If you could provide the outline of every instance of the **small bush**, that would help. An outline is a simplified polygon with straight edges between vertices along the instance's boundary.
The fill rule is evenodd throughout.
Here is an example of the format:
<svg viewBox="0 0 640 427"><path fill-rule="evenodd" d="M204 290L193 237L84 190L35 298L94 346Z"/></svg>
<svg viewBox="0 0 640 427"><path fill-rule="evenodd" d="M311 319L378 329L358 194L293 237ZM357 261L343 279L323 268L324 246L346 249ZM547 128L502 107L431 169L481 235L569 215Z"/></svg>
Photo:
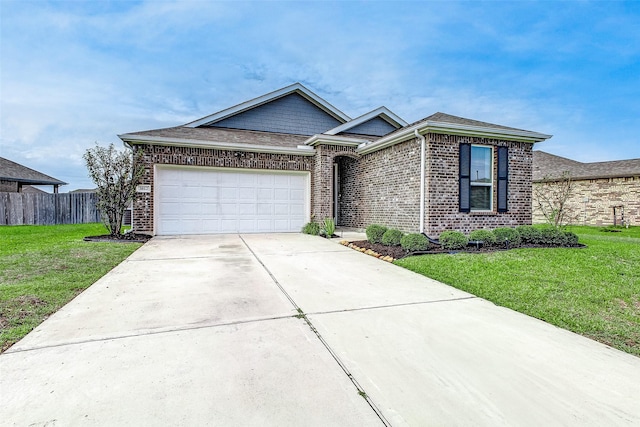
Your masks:
<svg viewBox="0 0 640 427"><path fill-rule="evenodd" d="M387 228L381 225L373 224L367 227L366 230L367 240L371 243L382 243L382 238L384 234L387 230Z"/></svg>
<svg viewBox="0 0 640 427"><path fill-rule="evenodd" d="M529 244L539 244L540 238L541 237L539 229L530 225L524 225L516 227L516 231L517 231L521 238L522 243Z"/></svg>
<svg viewBox="0 0 640 427"><path fill-rule="evenodd" d="M429 246L429 241L425 235L418 233L413 233L402 236L400 243L401 247L405 250L409 252L424 251L428 250Z"/></svg>
<svg viewBox="0 0 640 427"><path fill-rule="evenodd" d="M304 225L302 229L302 233L316 236L319 235L320 231L320 225L313 221Z"/></svg>
<svg viewBox="0 0 640 427"><path fill-rule="evenodd" d="M504 227L493 229L493 233L497 244L502 245L507 245L507 241L510 247L514 247L519 246L521 242L521 238L519 233L514 228Z"/></svg>
<svg viewBox="0 0 640 427"><path fill-rule="evenodd" d="M547 246L562 246L566 245L567 239L564 232L558 228L551 226L540 229L540 237L539 244Z"/></svg>
<svg viewBox="0 0 640 427"><path fill-rule="evenodd" d="M328 238L332 237L335 231L335 223L333 219L331 218L325 218L323 221L323 227L321 231L322 234Z"/></svg>
<svg viewBox="0 0 640 427"><path fill-rule="evenodd" d="M401 238L403 237L403 233L401 231L394 229L388 229L383 235L381 241L383 245L392 246L396 246L400 245Z"/></svg>
<svg viewBox="0 0 640 427"><path fill-rule="evenodd" d="M475 230L470 233L469 238L470 241L482 241L485 246L490 246L495 244L496 240L494 235L491 231L483 229L478 229L480 230Z"/></svg>
<svg viewBox="0 0 640 427"><path fill-rule="evenodd" d="M564 232L565 238L565 246L575 246L579 243L579 239L577 235L575 233L571 232Z"/></svg>
<svg viewBox="0 0 640 427"><path fill-rule="evenodd" d="M468 239L465 235L460 232L454 231L446 231L441 233L439 237L439 241L443 248L450 250L455 250L462 249L466 247L468 243Z"/></svg>

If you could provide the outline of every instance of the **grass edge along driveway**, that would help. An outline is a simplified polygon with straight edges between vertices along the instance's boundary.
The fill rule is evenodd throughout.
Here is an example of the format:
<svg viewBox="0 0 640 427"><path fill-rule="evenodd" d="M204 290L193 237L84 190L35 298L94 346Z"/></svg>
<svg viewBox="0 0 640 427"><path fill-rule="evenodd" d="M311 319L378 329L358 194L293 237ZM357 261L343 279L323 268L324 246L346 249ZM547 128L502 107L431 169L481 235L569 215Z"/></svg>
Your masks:
<svg viewBox="0 0 640 427"><path fill-rule="evenodd" d="M142 245L137 243L99 243L82 241L85 236L106 234L105 227L101 224L78 224L72 225L38 226L0 226L0 353L4 351L27 334L52 314L120 263Z"/></svg>
<svg viewBox="0 0 640 427"><path fill-rule="evenodd" d="M480 254L428 255L407 258L396 261L397 265L471 293L499 305L512 309L590 338L633 355L640 356L640 226L615 232L605 232L596 227L570 227L588 247L580 249L569 248L521 249Z"/></svg>

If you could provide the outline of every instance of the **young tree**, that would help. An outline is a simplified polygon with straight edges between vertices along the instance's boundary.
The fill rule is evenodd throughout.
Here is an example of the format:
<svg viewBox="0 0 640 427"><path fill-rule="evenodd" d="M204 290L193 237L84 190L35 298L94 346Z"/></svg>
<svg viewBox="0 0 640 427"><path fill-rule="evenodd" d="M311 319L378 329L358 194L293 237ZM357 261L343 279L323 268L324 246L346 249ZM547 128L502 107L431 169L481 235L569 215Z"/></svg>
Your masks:
<svg viewBox="0 0 640 427"><path fill-rule="evenodd" d="M557 228L567 225L573 220L573 209L569 202L573 191L573 183L569 172L564 172L560 178L552 180L544 178L542 182L533 185L533 196L535 205L545 218L547 222Z"/></svg>
<svg viewBox="0 0 640 427"><path fill-rule="evenodd" d="M106 148L97 145L93 148L87 149L83 157L91 178L97 187L97 194L98 198L97 207L101 213L102 219L111 236L120 237L124 213L135 197L136 188L143 174L144 170L141 163L142 151L132 153L126 150L122 151L117 150L112 143Z"/></svg>

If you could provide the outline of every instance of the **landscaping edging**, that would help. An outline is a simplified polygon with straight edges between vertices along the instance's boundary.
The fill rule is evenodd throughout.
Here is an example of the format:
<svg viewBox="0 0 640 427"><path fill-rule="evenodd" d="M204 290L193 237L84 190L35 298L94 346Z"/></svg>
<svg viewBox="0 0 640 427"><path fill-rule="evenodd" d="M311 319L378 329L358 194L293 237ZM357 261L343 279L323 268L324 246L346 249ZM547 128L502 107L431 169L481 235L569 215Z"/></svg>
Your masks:
<svg viewBox="0 0 640 427"><path fill-rule="evenodd" d="M370 249L363 248L356 245L355 244L345 240L343 240L339 243L350 248L366 254L382 260L388 262L392 262L396 259L389 256L384 256Z"/></svg>
<svg viewBox="0 0 640 427"><path fill-rule="evenodd" d="M135 234L129 233L119 238L114 238L113 236L109 235L90 236L84 237L83 241L92 242L99 242L122 243L145 243L153 237L145 234Z"/></svg>

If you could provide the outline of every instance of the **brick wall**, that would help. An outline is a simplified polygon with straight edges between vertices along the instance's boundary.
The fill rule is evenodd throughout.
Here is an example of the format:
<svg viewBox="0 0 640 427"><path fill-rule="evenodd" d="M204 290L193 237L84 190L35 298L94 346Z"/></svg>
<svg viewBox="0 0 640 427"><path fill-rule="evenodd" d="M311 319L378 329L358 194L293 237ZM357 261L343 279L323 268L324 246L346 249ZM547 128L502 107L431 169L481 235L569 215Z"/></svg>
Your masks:
<svg viewBox="0 0 640 427"><path fill-rule="evenodd" d="M419 229L419 225L420 161L420 145L415 138L382 150L365 155L359 160L357 180L360 190L361 206L357 222L350 226L364 227L376 223L408 232L414 232Z"/></svg>
<svg viewBox="0 0 640 427"><path fill-rule="evenodd" d="M329 145L319 145L315 147L316 151L314 158L314 168L312 174L312 197L311 204L312 208L311 217L317 221L321 221L325 218L333 218L334 214L333 209L333 165L336 159L342 156L357 158L354 147L349 147ZM351 226L356 226L346 223L339 223L340 225Z"/></svg>
<svg viewBox="0 0 640 427"><path fill-rule="evenodd" d="M439 134L427 134L427 198L425 218L425 231L428 235L436 237L444 230L455 230L468 233L476 229L531 224L531 202L532 144L492 139ZM459 212L459 146L463 143L467 143L490 146L508 146L509 153L508 212L498 213L496 207L496 184L493 189L494 210L485 214L479 212L463 213ZM497 174L497 150L494 150L494 184Z"/></svg>
<svg viewBox="0 0 640 427"><path fill-rule="evenodd" d="M140 193L134 203L134 230L141 233L153 233L154 227L153 209L154 205L154 164L174 165L257 169L299 171L313 171L314 158L310 156L241 152L226 150L219 150L199 148L150 145L143 145L136 148L143 151L144 174L140 183L152 185L151 193ZM312 205L313 207L313 192L314 184L312 175Z"/></svg>
<svg viewBox="0 0 640 427"><path fill-rule="evenodd" d="M640 176L635 177L613 178L607 178L573 181L572 195L566 203L571 215L571 224L600 226L613 225L614 221L613 212L613 206L624 206L624 213L625 221L630 225L640 225ZM537 206L537 202L533 200L533 222L542 223L547 222ZM618 222L622 219L618 216Z"/></svg>

